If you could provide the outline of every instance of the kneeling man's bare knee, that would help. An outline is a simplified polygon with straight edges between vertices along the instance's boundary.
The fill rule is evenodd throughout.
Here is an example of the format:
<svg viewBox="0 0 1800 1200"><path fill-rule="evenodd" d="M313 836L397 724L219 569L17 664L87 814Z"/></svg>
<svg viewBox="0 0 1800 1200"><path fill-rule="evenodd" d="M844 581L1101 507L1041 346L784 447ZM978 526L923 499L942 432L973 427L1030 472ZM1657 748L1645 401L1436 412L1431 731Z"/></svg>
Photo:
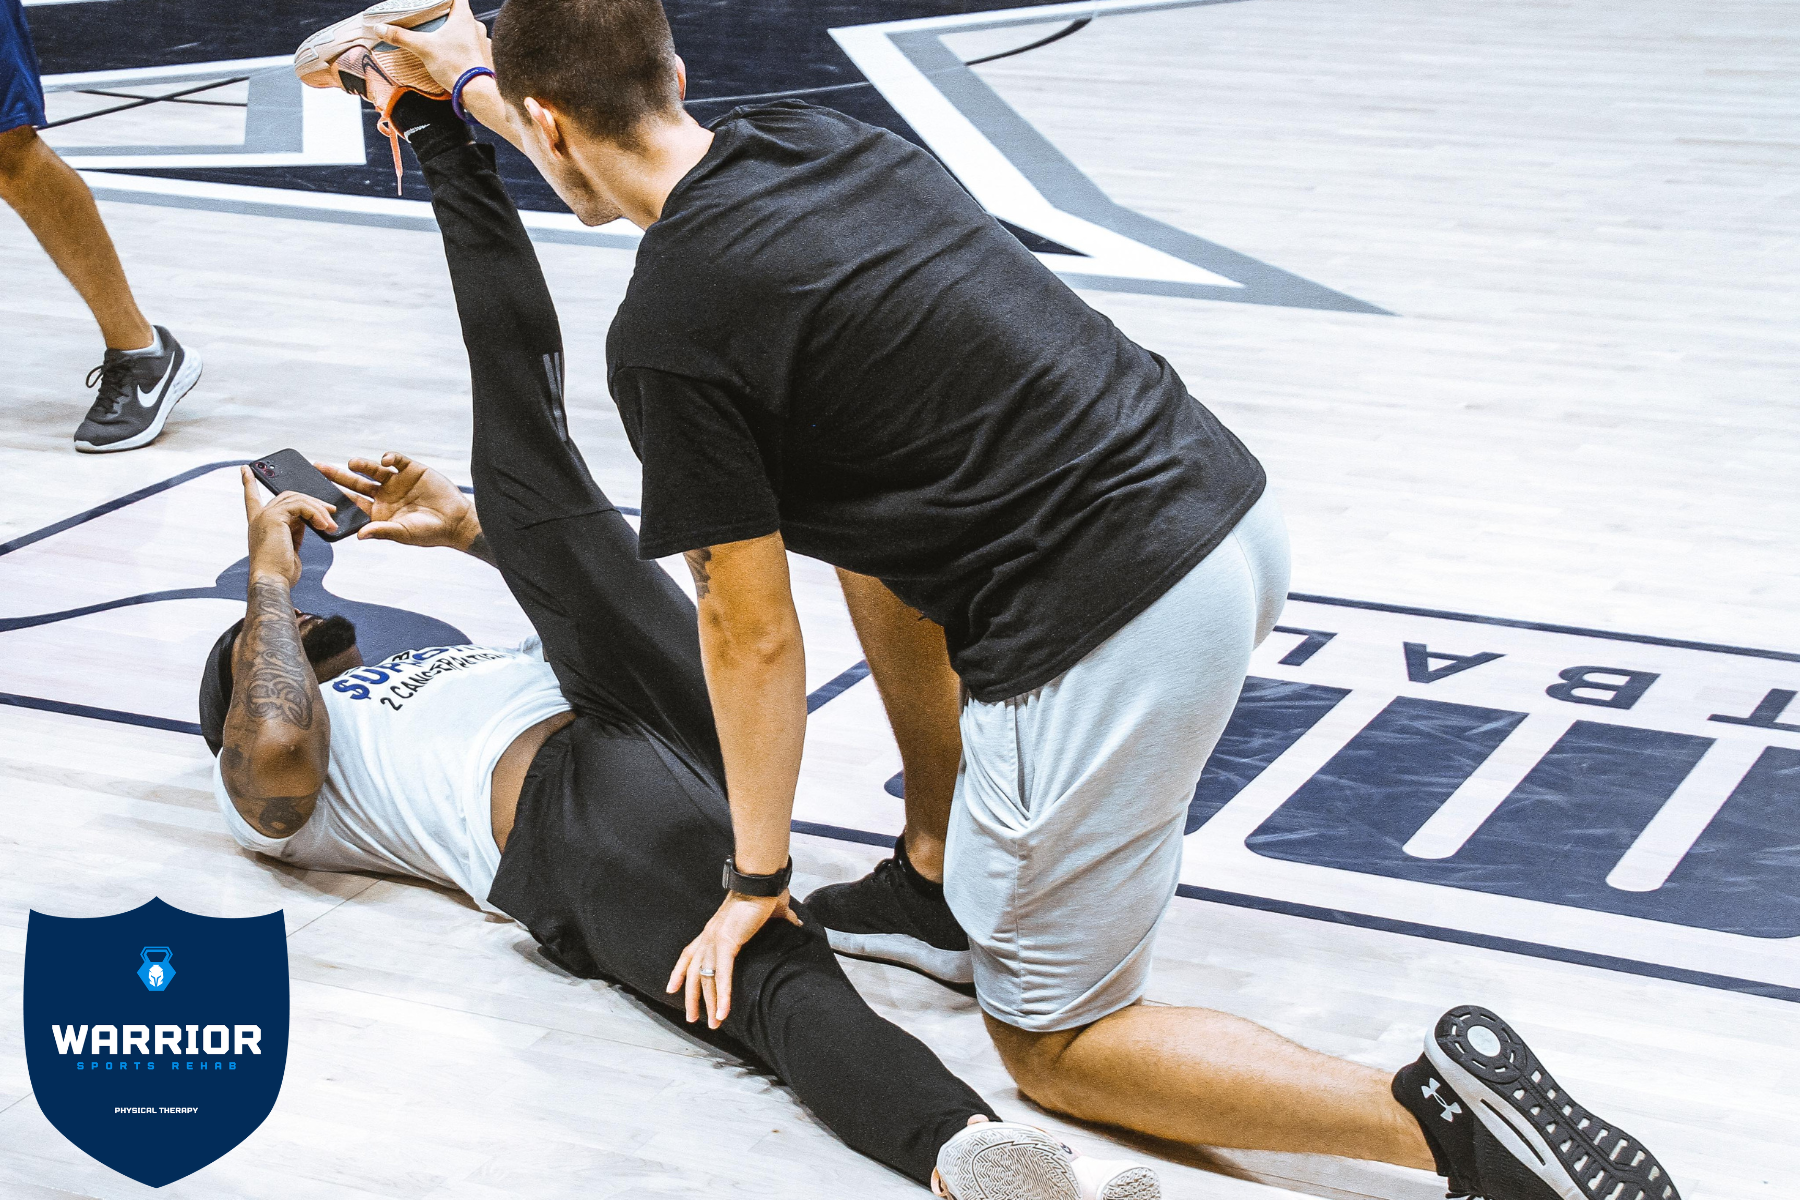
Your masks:
<svg viewBox="0 0 1800 1200"><path fill-rule="evenodd" d="M1022 1093L1041 1106L1060 1112L1072 1112L1078 1105L1078 1087L1065 1056L1068 1049L1084 1029L1076 1029L1048 1032L1037 1032L1018 1029L984 1013L987 1028L1004 1064Z"/></svg>

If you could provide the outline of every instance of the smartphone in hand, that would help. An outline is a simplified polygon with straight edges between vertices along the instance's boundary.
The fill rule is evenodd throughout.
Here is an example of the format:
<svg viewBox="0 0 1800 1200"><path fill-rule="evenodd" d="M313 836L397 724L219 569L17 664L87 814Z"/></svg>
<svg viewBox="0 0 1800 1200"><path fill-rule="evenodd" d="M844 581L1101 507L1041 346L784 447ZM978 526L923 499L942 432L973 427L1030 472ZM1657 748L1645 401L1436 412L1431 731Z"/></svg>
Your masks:
<svg viewBox="0 0 1800 1200"><path fill-rule="evenodd" d="M328 533L312 530L329 543L352 535L371 520L346 494L294 449L289 448L250 462L252 473L273 495L291 491L314 497L334 506L335 530Z"/></svg>

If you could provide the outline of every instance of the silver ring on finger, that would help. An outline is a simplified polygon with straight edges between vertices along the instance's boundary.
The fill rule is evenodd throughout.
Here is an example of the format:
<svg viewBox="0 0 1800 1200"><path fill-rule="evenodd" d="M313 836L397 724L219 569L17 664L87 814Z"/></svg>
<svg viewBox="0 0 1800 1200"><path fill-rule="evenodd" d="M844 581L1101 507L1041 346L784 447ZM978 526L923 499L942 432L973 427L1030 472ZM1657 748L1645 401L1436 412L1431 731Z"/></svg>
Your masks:
<svg viewBox="0 0 1800 1200"><path fill-rule="evenodd" d="M702 967L698 972L700 977L709 979L716 977L716 972L714 968L710 967Z"/></svg>

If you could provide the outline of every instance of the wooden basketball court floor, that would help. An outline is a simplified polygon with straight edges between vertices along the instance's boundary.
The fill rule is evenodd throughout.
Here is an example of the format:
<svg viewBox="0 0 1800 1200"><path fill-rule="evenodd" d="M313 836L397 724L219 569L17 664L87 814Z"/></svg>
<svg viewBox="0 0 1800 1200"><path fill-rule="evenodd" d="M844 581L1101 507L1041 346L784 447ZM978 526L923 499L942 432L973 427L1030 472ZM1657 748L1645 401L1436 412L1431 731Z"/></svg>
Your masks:
<svg viewBox="0 0 1800 1200"><path fill-rule="evenodd" d="M1274 705L1239 710L1280 735L1272 755L1243 750L1197 796L1184 888L1165 923L1150 998L1235 1011L1317 1048L1388 1068L1410 1059L1440 1010L1472 999L1516 1022L1575 1093L1652 1144L1691 1200L1789 1197L1800 1098L1800 706L1783 710L1800 686L1799 196L1800 30L1781 1L1508 4L1249 0L1114 13L1041 50L974 68L990 88L1119 205L1362 302L1371 312L1084 287L1083 296L1175 367L1265 461L1293 532L1296 600L1252 668ZM87 1158L50 1127L32 1098L19 1032L27 911L99 917L151 898L219 917L285 910L293 984L293 1046L277 1110L241 1147L166 1192L193 1197L913 1196L914 1186L838 1145L778 1084L672 1030L621 993L551 968L522 929L444 891L403 880L294 871L239 850L213 810L206 748L188 731L200 656L240 605L206 597L104 608L120 598L206 586L244 551L233 471L206 468L292 445L319 459L400 448L467 480L467 375L436 235L420 230L108 200L102 207L146 310L206 355L206 374L153 449L93 458L69 447L99 343L84 310L10 212L0 213L0 470L0 1106L0 1196L131 1196L147 1190ZM1435 1178L1369 1164L1143 1144L1042 1114L1011 1089L972 1003L902 971L852 962L850 972L876 1008L926 1040L1009 1116L1048 1125L1084 1150L1158 1156L1167 1196L1244 1200L1288 1194L1421 1200L1442 1193ZM799 808L796 893L866 871L899 823L894 751L828 570L796 561L815 701ZM615 501L635 504L639 474L604 388L603 334L632 269L630 249L548 242L539 246L562 312L572 430ZM524 622L487 568L445 552L349 543L337 551L327 585L338 596L432 614L483 642L518 638ZM1433 787L1407 719L1497 712L1506 731ZM1061 25L946 34L963 59ZM69 149L119 135L75 125L47 136ZM1346 806L1357 785L1400 821ZM19 617L103 608L35 625Z"/></svg>

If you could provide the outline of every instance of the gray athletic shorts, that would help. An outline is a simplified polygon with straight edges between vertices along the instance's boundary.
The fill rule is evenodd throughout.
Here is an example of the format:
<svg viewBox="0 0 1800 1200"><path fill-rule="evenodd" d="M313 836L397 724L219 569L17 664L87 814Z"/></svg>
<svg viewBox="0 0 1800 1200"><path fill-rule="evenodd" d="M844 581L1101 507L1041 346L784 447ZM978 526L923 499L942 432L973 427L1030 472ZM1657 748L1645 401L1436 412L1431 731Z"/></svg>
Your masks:
<svg viewBox="0 0 1800 1200"><path fill-rule="evenodd" d="M945 889L949 904L970 937L976 989L983 1010L1010 1026L1038 1032L1078 1028L1138 1001L1148 979L1154 935L1178 882L1185 815L1201 772L1237 701L1252 650L1273 628L1287 595L1289 560L1286 526L1267 491L1225 540L1163 596L1062 675L1029 693L991 704L965 697L961 715L963 754L949 829Z"/></svg>

